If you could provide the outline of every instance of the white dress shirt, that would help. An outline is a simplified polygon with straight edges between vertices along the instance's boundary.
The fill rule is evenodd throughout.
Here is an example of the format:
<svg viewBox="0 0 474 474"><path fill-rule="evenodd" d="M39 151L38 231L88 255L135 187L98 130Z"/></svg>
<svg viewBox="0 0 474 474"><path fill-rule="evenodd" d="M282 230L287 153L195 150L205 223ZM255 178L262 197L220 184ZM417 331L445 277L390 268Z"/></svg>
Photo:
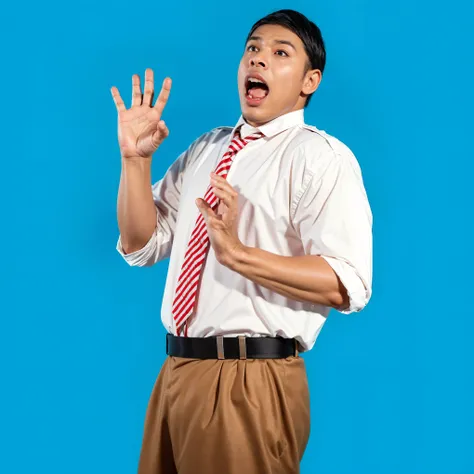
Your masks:
<svg viewBox="0 0 474 474"><path fill-rule="evenodd" d="M347 290L350 300L349 309L340 312L347 314L361 310L370 300L372 289L372 215L358 162L348 146L325 132L304 123L304 109L282 115L257 129L265 136L250 143L234 157L227 179L239 194L238 207L239 211L238 234L243 245L259 248L283 256L320 255L329 263ZM302 353L312 348L331 308L326 306L293 300L257 284L217 262L211 244L202 272L202 279L196 311L188 321L188 337L196 337L245 335L250 337L277 336L298 339ZM199 137L169 168L162 179L151 187L158 212L156 229L149 242L140 250L125 255L119 235L117 250L130 266L150 266L163 259L170 258L161 312L162 321L168 333L177 334L171 311L175 288L189 239L199 212L194 199L203 196L210 182L210 175L225 152L236 128L242 125L241 136L245 137L256 131L241 116L235 127L219 127Z"/></svg>

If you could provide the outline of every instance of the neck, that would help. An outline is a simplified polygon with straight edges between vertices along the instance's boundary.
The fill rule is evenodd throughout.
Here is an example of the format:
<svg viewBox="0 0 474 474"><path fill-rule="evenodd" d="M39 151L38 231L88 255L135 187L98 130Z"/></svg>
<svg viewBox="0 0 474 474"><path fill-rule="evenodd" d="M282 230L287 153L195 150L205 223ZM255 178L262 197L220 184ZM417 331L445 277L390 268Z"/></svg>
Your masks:
<svg viewBox="0 0 474 474"><path fill-rule="evenodd" d="M274 117L265 121L259 121L248 119L247 117L243 116L244 119L247 124L255 128L262 126L284 115L294 112L298 110L304 109L304 106L301 106L301 104L295 104L295 105L292 109L283 111L281 113Z"/></svg>

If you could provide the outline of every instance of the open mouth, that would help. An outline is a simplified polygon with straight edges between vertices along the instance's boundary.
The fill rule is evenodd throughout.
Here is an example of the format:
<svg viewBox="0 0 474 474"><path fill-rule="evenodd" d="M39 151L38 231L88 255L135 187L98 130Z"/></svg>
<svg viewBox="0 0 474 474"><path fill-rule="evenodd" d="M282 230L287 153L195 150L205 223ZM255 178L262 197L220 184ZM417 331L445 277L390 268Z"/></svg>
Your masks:
<svg viewBox="0 0 474 474"><path fill-rule="evenodd" d="M261 102L265 98L266 98L269 92L269 88L268 86L261 77L255 77L249 76L246 81L246 97L248 101L253 103L257 103Z"/></svg>

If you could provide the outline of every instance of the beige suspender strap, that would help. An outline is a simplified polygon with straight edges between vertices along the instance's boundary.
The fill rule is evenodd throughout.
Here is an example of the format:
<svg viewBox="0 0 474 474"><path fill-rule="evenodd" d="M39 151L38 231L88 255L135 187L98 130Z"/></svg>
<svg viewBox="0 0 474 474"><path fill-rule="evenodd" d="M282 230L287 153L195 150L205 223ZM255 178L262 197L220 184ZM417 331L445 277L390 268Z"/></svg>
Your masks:
<svg viewBox="0 0 474 474"><path fill-rule="evenodd" d="M225 359L224 354L224 343L223 336L218 336L216 337L217 343L217 351L218 359Z"/></svg>
<svg viewBox="0 0 474 474"><path fill-rule="evenodd" d="M246 340L245 336L238 336L239 342L239 349L240 359L245 359L247 358L246 345Z"/></svg>

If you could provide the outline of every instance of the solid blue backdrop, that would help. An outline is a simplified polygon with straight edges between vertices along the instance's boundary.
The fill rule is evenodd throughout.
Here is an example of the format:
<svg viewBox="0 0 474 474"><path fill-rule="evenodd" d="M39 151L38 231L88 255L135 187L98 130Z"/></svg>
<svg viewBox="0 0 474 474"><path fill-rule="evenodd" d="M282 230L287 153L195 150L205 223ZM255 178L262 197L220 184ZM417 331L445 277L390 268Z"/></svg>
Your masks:
<svg viewBox="0 0 474 474"><path fill-rule="evenodd" d="M132 75L153 67L158 86L168 74L174 82L165 116L171 135L153 159L153 181L158 180L174 159L199 135L218 125L234 125L240 114L236 83L237 68L246 35L253 22L273 10L290 7L300 10L320 26L327 46L327 68L321 85L306 112L306 121L345 141L358 158L374 216L374 275L372 300L362 313L345 315L332 311L312 351L304 355L310 380L312 429L302 466L302 474L474 474L474 418L472 272L472 141L473 2L452 1L447 4L405 0L394 2L344 0L241 3L203 2L89 2L28 2L2 8L2 141L1 196L2 209L0 473L10 474L37 473L59 474L134 473L137 465L145 411L151 389L165 357L164 330L159 316L168 260L146 269L128 267L115 250L117 237L116 202L120 172L115 108L109 88L115 84L129 107Z"/></svg>

